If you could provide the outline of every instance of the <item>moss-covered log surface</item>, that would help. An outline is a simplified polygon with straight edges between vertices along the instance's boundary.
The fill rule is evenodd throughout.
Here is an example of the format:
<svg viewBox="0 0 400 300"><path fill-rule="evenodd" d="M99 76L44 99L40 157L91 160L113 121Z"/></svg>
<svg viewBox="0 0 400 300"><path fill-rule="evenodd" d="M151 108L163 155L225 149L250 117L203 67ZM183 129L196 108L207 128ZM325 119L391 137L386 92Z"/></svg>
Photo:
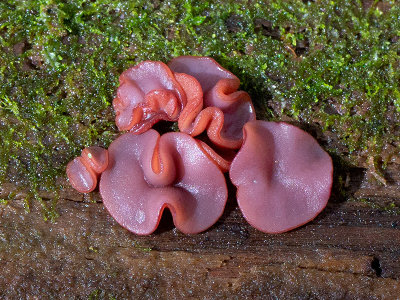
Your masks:
<svg viewBox="0 0 400 300"><path fill-rule="evenodd" d="M119 299L123 298L178 299L258 298L264 299L396 299L400 294L400 3L396 1L201 1L31 0L1 0L0 9L0 298L64 298ZM145 59L166 61L178 55L210 55L242 80L242 88L251 94L259 119L289 121L311 133L334 158L335 178L333 193L326 210L312 222L294 231L278 235L263 234L246 223L237 207L234 187L230 186L231 195L223 217L207 232L193 236L182 235L173 228L170 214L165 215L157 232L149 237L138 237L121 228L104 210L98 193L84 196L71 190L64 176L66 164L85 147L92 145L106 146L120 134L116 129L111 105L120 73L128 67Z"/></svg>

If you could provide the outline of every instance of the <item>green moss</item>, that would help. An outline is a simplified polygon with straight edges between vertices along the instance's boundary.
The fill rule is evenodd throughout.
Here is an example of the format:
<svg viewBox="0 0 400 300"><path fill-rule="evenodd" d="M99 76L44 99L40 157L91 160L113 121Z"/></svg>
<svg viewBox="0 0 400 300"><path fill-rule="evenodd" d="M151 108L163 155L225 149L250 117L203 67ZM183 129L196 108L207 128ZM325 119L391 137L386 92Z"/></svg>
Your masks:
<svg viewBox="0 0 400 300"><path fill-rule="evenodd" d="M105 299L105 292L103 290L99 289L97 289L93 290L88 296L88 299L91 300Z"/></svg>
<svg viewBox="0 0 400 300"><path fill-rule="evenodd" d="M133 243L134 248L135 248L142 252L151 252L153 249L152 248L141 245L139 242L135 241Z"/></svg>
<svg viewBox="0 0 400 300"><path fill-rule="evenodd" d="M385 203L383 206L381 203L377 203L369 199L363 198L359 199L350 199L354 202L360 202L369 207L374 209L387 212L393 215L400 215L400 207L393 202Z"/></svg>
<svg viewBox="0 0 400 300"><path fill-rule="evenodd" d="M37 194L40 189L56 191L62 187L59 183L64 176L66 163L80 152L85 146L96 145L107 147L117 133L110 105L118 82L118 76L127 67L146 59L167 61L172 57L180 55L204 55L213 57L242 80L242 88L251 93L260 119L280 119L283 114L307 123L317 123L322 129L335 132L346 153L329 148L331 152L350 157L365 151L370 156L378 156L382 148L390 144L399 149L400 81L400 30L400 7L395 1L375 2L368 8L359 1L251 1L240 0L232 1L168 1L66 0L5 0L0 3L0 133L2 145L0 149L0 181L12 181L29 188L32 198L42 202L48 218L54 218L54 203L43 202Z"/></svg>
<svg viewBox="0 0 400 300"><path fill-rule="evenodd" d="M98 248L93 246L89 246L88 248L90 252L91 251L95 253L98 253L99 248L98 250Z"/></svg>

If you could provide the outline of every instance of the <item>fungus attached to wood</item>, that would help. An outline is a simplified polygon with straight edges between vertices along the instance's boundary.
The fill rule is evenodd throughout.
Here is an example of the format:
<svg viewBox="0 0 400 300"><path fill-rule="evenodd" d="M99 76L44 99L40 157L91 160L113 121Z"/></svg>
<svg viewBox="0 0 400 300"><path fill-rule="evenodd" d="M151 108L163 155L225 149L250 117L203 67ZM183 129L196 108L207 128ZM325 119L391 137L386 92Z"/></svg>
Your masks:
<svg viewBox="0 0 400 300"><path fill-rule="evenodd" d="M330 196L333 170L332 161L329 155L323 150L312 136L296 127L282 122L280 123L260 121L246 123L244 130L245 134L244 144L233 161L230 170L230 177L233 184L237 186L237 201L244 216L251 225L264 232L271 233L285 232L300 226L314 219L325 207Z"/></svg>
<svg viewBox="0 0 400 300"><path fill-rule="evenodd" d="M183 73L177 77L186 93L192 96L188 100L188 104L183 110L178 122L179 130L195 136L206 130L209 138L214 144L224 148L237 149L241 147L243 135L242 130L245 123L256 119L254 108L249 95L243 91L238 91L240 81L235 75L221 67L216 61L208 57L181 56L172 60L168 65L174 72Z"/></svg>
<svg viewBox="0 0 400 300"><path fill-rule="evenodd" d="M214 224L222 214L227 198L227 189L224 175L219 169L203 152L196 141L188 135L183 133L168 133L161 136L154 130L150 129L145 133L138 135L131 133L125 133L114 141L108 149L108 166L102 173L99 186L104 205L116 221L131 232L142 235L151 234L157 227L164 209L168 208L171 212L175 225L180 231L190 234L197 233L205 230ZM97 182L92 176L93 170L85 165L83 167L79 164L84 158L77 158L70 163L67 174L73 186L82 192L88 192L94 189ZM76 185L75 178L82 178Z"/></svg>
<svg viewBox="0 0 400 300"><path fill-rule="evenodd" d="M73 188L80 192L85 193L91 192L96 188L99 175L107 168L108 164L108 151L100 147L94 146L90 147L86 148L82 151L81 156L76 158L68 163L66 170L67 175L71 184Z"/></svg>
<svg viewBox="0 0 400 300"><path fill-rule="evenodd" d="M222 214L227 198L227 187L223 172L229 171L231 181L238 187L237 196L238 204L248 222L257 229L267 233L281 233L300 226L316 217L327 204L332 184L332 162L329 156L310 135L294 126L284 123L256 121L254 109L248 94L239 90L240 80L209 57L182 56L174 59L167 65L161 62L145 61L123 72L113 105L116 112L116 123L119 130L130 130L112 142L108 150L97 147L90 147L82 151L82 155L69 163L67 167L67 175L73 187L81 192L89 192L95 189L100 174L100 192L105 206L118 223L132 232L143 235L152 233L157 227L164 209L170 209L176 228L185 233L197 233L205 230L214 224ZM151 128L158 120L177 121L180 132L170 132L161 136Z"/></svg>
<svg viewBox="0 0 400 300"><path fill-rule="evenodd" d="M176 121L182 108L186 105L186 96L181 86L176 80L171 70L164 63L156 61L145 61L125 71L119 77L120 85L117 91L117 96L112 103L116 114L115 122L119 130L129 130L138 134L144 132L152 127L157 122L161 120Z"/></svg>

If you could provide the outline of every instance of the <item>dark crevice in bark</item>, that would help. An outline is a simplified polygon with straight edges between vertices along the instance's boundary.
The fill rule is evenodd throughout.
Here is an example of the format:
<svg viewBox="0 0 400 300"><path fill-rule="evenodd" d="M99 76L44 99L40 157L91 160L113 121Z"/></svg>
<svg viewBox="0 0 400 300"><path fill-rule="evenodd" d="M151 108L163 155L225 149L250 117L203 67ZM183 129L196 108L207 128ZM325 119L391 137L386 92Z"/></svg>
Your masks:
<svg viewBox="0 0 400 300"><path fill-rule="evenodd" d="M377 276L377 277L381 277L382 273L382 269L380 264L380 260L376 257L374 257L371 263L371 267L374 271Z"/></svg>

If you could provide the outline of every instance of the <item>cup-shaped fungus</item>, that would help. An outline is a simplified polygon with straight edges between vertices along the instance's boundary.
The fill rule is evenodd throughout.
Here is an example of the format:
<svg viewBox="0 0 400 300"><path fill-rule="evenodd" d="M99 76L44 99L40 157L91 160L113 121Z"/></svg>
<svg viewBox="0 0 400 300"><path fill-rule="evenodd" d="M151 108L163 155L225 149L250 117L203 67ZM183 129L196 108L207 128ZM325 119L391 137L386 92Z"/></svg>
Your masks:
<svg viewBox="0 0 400 300"><path fill-rule="evenodd" d="M244 124L255 119L255 112L249 95L243 91L238 91L240 80L233 74L220 66L214 59L207 57L182 56L173 59L168 64L171 70L177 73L176 77L182 86L188 96L187 103L180 116L178 122L180 131L196 136L206 130L209 138L213 144L224 148L237 149L241 146L243 137L242 130Z"/></svg>
<svg viewBox="0 0 400 300"><path fill-rule="evenodd" d="M138 135L126 133L113 141L108 149L108 164L106 169L102 172L99 186L104 205L116 221L131 232L142 235L151 234L157 227L164 209L168 208L171 212L175 226L182 232L190 234L201 232L213 225L220 217L224 209L227 198L227 190L225 177L216 165L206 156L192 137L183 133L168 133L161 136L154 130L150 129L145 133ZM71 181L78 176L90 177L90 171L86 168L73 168L67 174Z"/></svg>
<svg viewBox="0 0 400 300"><path fill-rule="evenodd" d="M138 134L144 132L152 127L157 122L161 120L176 121L182 109L186 104L186 96L181 86L176 80L171 70L164 63L156 61L146 61L128 69L121 74L119 79L120 85L117 91L117 95L113 102L113 106L116 113L115 121L119 130L129 130Z"/></svg>
<svg viewBox="0 0 400 300"><path fill-rule="evenodd" d="M333 170L332 161L329 155L323 150L312 136L296 127L282 122L280 123L260 121L254 121L246 124L244 128L244 144L232 162L230 170L230 177L233 184L237 186L237 198L238 204L245 218L252 226L266 233L278 233L288 231L304 224L312 220L324 209L330 196Z"/></svg>
<svg viewBox="0 0 400 300"><path fill-rule="evenodd" d="M69 163L67 167L67 175L73 187L81 192L89 192L95 189L100 175L100 192L105 206L117 222L132 232L143 235L152 233L157 227L164 209L170 209L176 228L185 233L197 233L205 230L214 224L222 214L227 198L227 188L223 172L229 171L231 180L237 187L237 201L244 216L251 225L265 233L280 233L296 228L315 218L327 204L332 186L332 160L312 136L296 127L285 123L255 121L255 112L249 96L245 91L238 91L240 80L209 57L182 56L174 59L167 65L161 62L145 61L123 72L120 77L120 85L113 103L116 114L116 125L121 130L131 130L113 141L108 150L97 147L90 147L82 151L82 155ZM180 133L167 133L161 136L151 128L158 120L177 121Z"/></svg>

